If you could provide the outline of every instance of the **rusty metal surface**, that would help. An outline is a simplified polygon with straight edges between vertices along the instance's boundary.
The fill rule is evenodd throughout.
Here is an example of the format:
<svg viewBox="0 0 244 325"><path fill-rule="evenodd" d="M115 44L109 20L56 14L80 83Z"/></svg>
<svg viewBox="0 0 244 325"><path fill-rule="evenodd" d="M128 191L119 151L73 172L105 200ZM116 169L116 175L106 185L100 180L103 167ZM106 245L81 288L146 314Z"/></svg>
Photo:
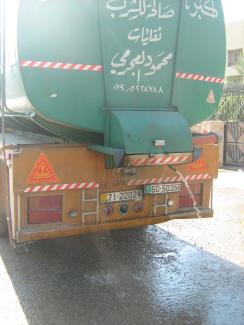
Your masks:
<svg viewBox="0 0 244 325"><path fill-rule="evenodd" d="M167 216L142 218L138 219L127 220L115 222L111 222L101 225L93 225L85 227L81 227L77 225L60 225L59 229L57 226L37 225L31 225L28 229L20 231L18 234L18 242L20 243L39 240L62 237L66 237L75 236L87 233L93 233L95 232L100 233L103 231L108 231L114 229L123 229L134 228L166 222L176 219L178 220L183 219L197 219L198 217L196 211L189 210L187 211L185 210L180 213L173 213ZM209 218L213 217L213 209L200 209L201 218Z"/></svg>
<svg viewBox="0 0 244 325"><path fill-rule="evenodd" d="M115 231L101 234L84 235L79 237L50 240L37 243L30 247L30 253L26 255L17 255L10 249L7 239L0 239L0 324L44 324L68 324L145 325L151 324L176 325L244 325L244 207L243 203L244 183L244 173L236 171L221 171L219 179L215 182L215 218L211 219L182 221L173 221L163 225L137 229Z"/></svg>
<svg viewBox="0 0 244 325"><path fill-rule="evenodd" d="M152 180L156 181L169 179L170 182L179 177L175 170L166 166L160 166L137 168L135 175L124 174L124 169L108 170L104 168L104 156L90 151L86 147L78 145L64 145L49 145L21 147L21 153L12 155L9 163L10 169L10 181L13 189L14 199L11 205L14 223L13 232L13 238L18 241L45 239L60 236L69 236L97 230L108 230L125 226L121 225L128 221L128 227L164 222L168 219L167 215L174 214L176 218L180 218L177 209L179 197L177 192L168 194L168 199L173 200L175 204L167 208L153 209L155 196L147 195L143 198L144 209L135 213L135 201L128 202L129 209L126 215L120 214L120 202L112 202L113 214L106 213L105 204L100 204L101 195L111 192L143 189L143 183ZM28 198L35 196L57 195L58 194L63 196L62 222L54 226L45 233L40 227L41 235L33 233L35 229L31 228L27 221L28 210L27 203ZM218 146L214 145L203 145L203 154L202 159L191 164L182 164L176 168L179 172L194 178L189 181L204 184L203 188L202 209L209 209L210 191L212 179L217 176ZM93 202L85 202L83 195L87 196L90 190L83 191L75 186L82 183L99 184L99 194L95 188L95 196L91 197ZM48 166L46 178L35 176L41 165ZM59 189L67 185L74 186L75 190L65 190ZM68 213L73 210L78 211L77 216L71 218ZM165 195L159 195L163 205L166 201ZM50 191L44 190L49 187L57 189ZM157 220L158 216L163 218ZM73 226L68 229L68 225Z"/></svg>

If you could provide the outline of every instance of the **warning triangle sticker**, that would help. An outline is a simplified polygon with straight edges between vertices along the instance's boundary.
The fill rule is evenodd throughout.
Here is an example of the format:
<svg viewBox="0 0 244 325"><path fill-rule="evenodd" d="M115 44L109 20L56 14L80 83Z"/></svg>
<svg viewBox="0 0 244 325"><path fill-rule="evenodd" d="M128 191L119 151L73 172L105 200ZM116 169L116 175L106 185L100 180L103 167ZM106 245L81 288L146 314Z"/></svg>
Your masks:
<svg viewBox="0 0 244 325"><path fill-rule="evenodd" d="M57 182L59 181L57 177L53 168L47 158L43 153L41 153L32 170L28 178L27 179L27 183L42 183Z"/></svg>
<svg viewBox="0 0 244 325"><path fill-rule="evenodd" d="M193 172L193 171L196 172L196 171L207 172L208 170L208 166L203 156L201 156L198 160L190 164L188 168L188 171Z"/></svg>
<svg viewBox="0 0 244 325"><path fill-rule="evenodd" d="M213 89L212 88L207 98L207 103L211 104L215 104L216 102L216 101Z"/></svg>

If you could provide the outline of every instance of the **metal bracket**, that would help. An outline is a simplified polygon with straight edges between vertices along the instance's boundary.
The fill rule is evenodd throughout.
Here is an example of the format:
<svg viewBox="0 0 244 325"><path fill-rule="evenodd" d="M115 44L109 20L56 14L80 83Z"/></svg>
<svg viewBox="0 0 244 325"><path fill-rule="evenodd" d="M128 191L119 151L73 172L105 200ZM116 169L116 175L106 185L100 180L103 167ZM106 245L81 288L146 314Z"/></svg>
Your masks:
<svg viewBox="0 0 244 325"><path fill-rule="evenodd" d="M202 155L203 149L201 148L194 148L193 155L193 162L197 161L200 157Z"/></svg>
<svg viewBox="0 0 244 325"><path fill-rule="evenodd" d="M107 168L116 168L120 167L123 161L124 154L124 150L115 148L108 147L100 145L87 145L88 149L96 152L105 154L106 155L110 157L108 158L112 158L112 161L110 165L109 162Z"/></svg>
<svg viewBox="0 0 244 325"><path fill-rule="evenodd" d="M30 242L26 243L26 242L22 244L18 244L14 243L14 247L13 247L16 254L17 255L25 255L29 253L30 252L27 246L28 245L30 245Z"/></svg>

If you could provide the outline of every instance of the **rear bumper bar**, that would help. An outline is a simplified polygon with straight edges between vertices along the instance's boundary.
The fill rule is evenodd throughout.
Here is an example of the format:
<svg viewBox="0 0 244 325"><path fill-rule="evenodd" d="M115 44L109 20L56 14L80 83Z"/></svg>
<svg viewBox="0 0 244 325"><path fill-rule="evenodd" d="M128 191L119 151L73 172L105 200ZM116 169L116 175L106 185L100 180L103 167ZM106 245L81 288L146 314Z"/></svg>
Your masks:
<svg viewBox="0 0 244 325"><path fill-rule="evenodd" d="M192 210L186 210L164 216L156 217L147 217L128 220L121 220L116 222L112 222L94 225L80 226L82 225L53 225L48 227L36 226L31 226L27 228L21 230L17 232L17 239L16 237L18 243L32 241L47 239L70 236L81 235L81 234L99 232L112 230L114 229L139 227L148 225L161 223L176 219L189 219L198 218L197 213ZM213 217L213 209L201 209L200 212L202 218L208 218Z"/></svg>

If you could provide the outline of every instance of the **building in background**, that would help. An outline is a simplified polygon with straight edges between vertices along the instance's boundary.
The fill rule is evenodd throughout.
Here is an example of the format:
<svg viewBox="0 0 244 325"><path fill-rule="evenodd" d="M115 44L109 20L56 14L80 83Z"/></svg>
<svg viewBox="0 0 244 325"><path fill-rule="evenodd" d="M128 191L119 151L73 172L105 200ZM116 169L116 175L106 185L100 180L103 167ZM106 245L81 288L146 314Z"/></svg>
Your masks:
<svg viewBox="0 0 244 325"><path fill-rule="evenodd" d="M229 23L226 25L227 41L227 61L226 74L226 78L229 83L244 84L244 59L243 60L244 54L244 20L240 20L238 21ZM240 61L243 61L242 63L243 67L241 67Z"/></svg>

